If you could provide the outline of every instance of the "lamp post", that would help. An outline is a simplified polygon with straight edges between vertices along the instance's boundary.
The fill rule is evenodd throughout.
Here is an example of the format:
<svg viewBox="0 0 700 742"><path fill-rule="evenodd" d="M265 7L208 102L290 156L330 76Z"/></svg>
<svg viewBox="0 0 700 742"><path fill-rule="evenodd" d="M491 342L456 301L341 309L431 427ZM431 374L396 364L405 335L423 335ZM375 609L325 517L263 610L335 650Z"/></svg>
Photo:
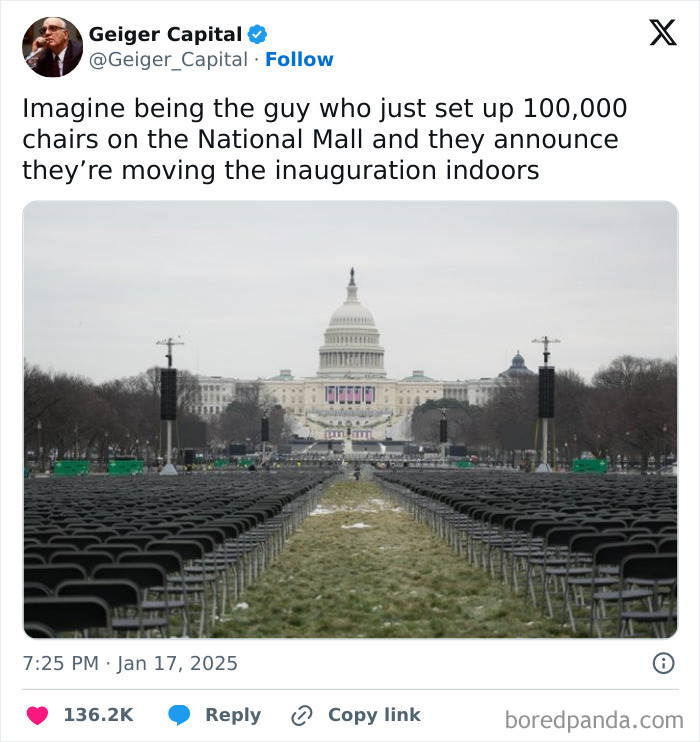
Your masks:
<svg viewBox="0 0 700 742"><path fill-rule="evenodd" d="M574 458L578 458L578 457L577 434L575 432L573 435L574 448L573 452L573 456Z"/></svg>
<svg viewBox="0 0 700 742"><path fill-rule="evenodd" d="M543 355L544 365L539 367L538 402L538 417L541 423L542 439L541 461L535 470L539 473L551 473L556 451L552 450L552 467L549 463L549 422L554 419L554 403L555 369L547 364L551 353L548 346L552 343L559 343L559 340L545 336L540 339L534 339L532 342L543 343L544 347Z"/></svg>
<svg viewBox="0 0 700 742"><path fill-rule="evenodd" d="M161 369L161 420L166 420L166 463L160 473L167 476L177 476L177 470L172 462L172 422L177 418L177 372L172 367L172 346L185 344L170 337L166 340L157 342L156 345L167 345L168 349L166 356L168 363L167 369Z"/></svg>
<svg viewBox="0 0 700 742"><path fill-rule="evenodd" d="M262 451L261 460L261 464L265 464L266 452L266 445L269 441L269 418L267 412L263 410L263 415L261 421L261 447Z"/></svg>
<svg viewBox="0 0 700 742"><path fill-rule="evenodd" d="M447 433L447 421L446 414L447 408L443 406L441 409L442 417L440 421L440 435L441 453L442 465L444 466L446 462L446 458L447 442L448 438Z"/></svg>
<svg viewBox="0 0 700 742"><path fill-rule="evenodd" d="M109 435L107 431L105 431L104 436L105 460L105 471L108 472L109 464Z"/></svg>
<svg viewBox="0 0 700 742"><path fill-rule="evenodd" d="M42 449L42 423L40 419L37 422L37 453L36 458L39 471L42 471L43 452Z"/></svg>
<svg viewBox="0 0 700 742"><path fill-rule="evenodd" d="M569 446L568 442L564 442L565 463L565 467L567 471L569 468Z"/></svg>
<svg viewBox="0 0 700 742"><path fill-rule="evenodd" d="M667 433L667 425L664 423L662 427L663 441L663 462L660 456L659 466L660 468L666 464L666 459L667 441L666 437Z"/></svg>
<svg viewBox="0 0 700 742"><path fill-rule="evenodd" d="M630 434L628 430L625 433L625 446L623 462L623 469L627 468L628 472L629 472L631 461L631 452L629 448L629 436ZM626 460L626 467L624 465Z"/></svg>

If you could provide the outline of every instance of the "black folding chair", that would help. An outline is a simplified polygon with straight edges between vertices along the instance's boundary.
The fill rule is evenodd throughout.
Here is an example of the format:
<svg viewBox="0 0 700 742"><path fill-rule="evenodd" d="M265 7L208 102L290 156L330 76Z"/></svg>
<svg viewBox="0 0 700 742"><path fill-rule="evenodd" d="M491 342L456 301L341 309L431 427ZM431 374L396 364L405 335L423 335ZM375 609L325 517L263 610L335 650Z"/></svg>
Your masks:
<svg viewBox="0 0 700 742"><path fill-rule="evenodd" d="M182 560L178 552L172 551L126 552L120 555L118 564L147 564L151 563L159 565L165 571L167 583L165 587L153 586L149 589L156 598L145 600L142 607L144 611L165 611L165 599L157 599L164 592L168 591L168 609L171 613L180 612L182 624L182 637L189 636L190 620L187 601L183 597L181 588L174 589L169 586L171 578L184 576Z"/></svg>
<svg viewBox="0 0 700 742"><path fill-rule="evenodd" d="M621 587L618 608L618 636L622 637L626 635L633 636L635 625L641 623L650 626L653 636L665 638L674 633L677 620L676 604L677 594L677 553L659 553L655 554L636 555L625 557L620 564L620 575ZM630 601L622 602L622 596L625 590L632 591L636 586L652 592L639 605L630 607Z"/></svg>
<svg viewBox="0 0 700 742"><path fill-rule="evenodd" d="M111 631L111 619L109 606L103 599L94 597L61 597L54 596L48 597L24 598L24 620L25 624L41 623L47 626L58 635L70 632L78 632L84 637L89 637L91 629L105 629L108 635Z"/></svg>
<svg viewBox="0 0 700 742"><path fill-rule="evenodd" d="M39 583L44 585L52 591L61 582L68 579L84 579L88 576L85 568L77 564L72 563L68 564L28 565L24 567L24 582Z"/></svg>
<svg viewBox="0 0 700 742"><path fill-rule="evenodd" d="M163 630L165 626L165 620L161 618L145 618L142 605L141 589L132 579L90 579L88 580L73 580L64 582L58 585L56 589L57 596L66 597L70 596L74 597L89 596L102 598L109 605L112 612L111 622L113 635L118 635L122 633L137 632L138 636L145 636L147 632L154 629Z"/></svg>
<svg viewBox="0 0 700 742"><path fill-rule="evenodd" d="M600 638L603 634L601 621L606 619L606 606L616 607L623 603L640 600L650 595L650 589L624 589L620 576L619 569L621 562L625 557L650 553L656 553L656 543L649 541L636 541L621 544L603 545L597 548L593 555L593 568L591 580L589 633L592 637L595 631Z"/></svg>
<svg viewBox="0 0 700 742"><path fill-rule="evenodd" d="M44 623L36 622L26 622L24 625L24 632L31 638L37 638L41 639L48 638L57 638L58 636L56 632Z"/></svg>
<svg viewBox="0 0 700 742"><path fill-rule="evenodd" d="M95 568L92 575L94 579L130 580L137 584L142 592L142 605L148 601L150 588L161 588L165 586L167 581L165 570L155 563L142 562L134 564L119 564L101 565ZM156 628L164 636L169 636L171 616L167 591L163 595L163 601L158 603L158 608L153 608L152 615L147 616L144 620L147 624L147 633ZM124 631L129 631L135 629L119 622L115 628Z"/></svg>

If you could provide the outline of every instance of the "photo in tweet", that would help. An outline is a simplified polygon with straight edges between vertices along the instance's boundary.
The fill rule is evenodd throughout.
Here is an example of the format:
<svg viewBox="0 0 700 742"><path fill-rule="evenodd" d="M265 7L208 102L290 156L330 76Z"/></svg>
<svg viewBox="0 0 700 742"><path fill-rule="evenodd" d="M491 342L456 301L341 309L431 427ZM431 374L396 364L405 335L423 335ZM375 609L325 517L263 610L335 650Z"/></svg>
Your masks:
<svg viewBox="0 0 700 742"><path fill-rule="evenodd" d="M36 202L25 209L25 619L30 635L274 637L551 637L670 636L677 621L676 349L676 212L672 204L637 202L450 203L322 202L260 203ZM564 242L576 259L562 260L559 251Z"/></svg>

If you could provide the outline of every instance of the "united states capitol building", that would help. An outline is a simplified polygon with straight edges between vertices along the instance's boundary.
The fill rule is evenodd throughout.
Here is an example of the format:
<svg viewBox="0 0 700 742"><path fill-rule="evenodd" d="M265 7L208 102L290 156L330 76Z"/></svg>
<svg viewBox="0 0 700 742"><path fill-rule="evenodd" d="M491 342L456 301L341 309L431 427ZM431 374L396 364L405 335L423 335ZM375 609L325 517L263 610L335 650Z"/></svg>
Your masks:
<svg viewBox="0 0 700 742"><path fill-rule="evenodd" d="M256 383L261 384L265 395L273 404L279 404L293 420L295 433L303 437L312 437L318 440L408 440L413 408L430 400L453 399L479 406L485 404L503 379L513 375L531 374L519 352L513 359L511 367L495 377L471 380L443 381L432 379L421 370L414 370L411 376L401 379L387 379L384 363L385 352L373 315L359 300L354 270L351 268L345 301L332 313L319 350L318 370L315 377L294 378L290 369L282 369L278 375L266 379L248 380L218 376L198 376L199 392L189 410L205 419L212 419L236 399L237 392Z"/></svg>

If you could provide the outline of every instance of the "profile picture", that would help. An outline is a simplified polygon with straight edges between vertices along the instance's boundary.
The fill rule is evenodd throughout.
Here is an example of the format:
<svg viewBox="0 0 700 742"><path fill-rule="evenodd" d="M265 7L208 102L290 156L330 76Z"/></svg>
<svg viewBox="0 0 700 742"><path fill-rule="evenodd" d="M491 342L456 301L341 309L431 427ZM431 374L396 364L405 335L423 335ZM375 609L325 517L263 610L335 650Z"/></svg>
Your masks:
<svg viewBox="0 0 700 742"><path fill-rule="evenodd" d="M28 28L23 41L23 52L26 63L36 74L46 77L62 77L68 75L79 65L83 53L82 37L79 31L72 23L61 17L47 17L38 20Z"/></svg>

